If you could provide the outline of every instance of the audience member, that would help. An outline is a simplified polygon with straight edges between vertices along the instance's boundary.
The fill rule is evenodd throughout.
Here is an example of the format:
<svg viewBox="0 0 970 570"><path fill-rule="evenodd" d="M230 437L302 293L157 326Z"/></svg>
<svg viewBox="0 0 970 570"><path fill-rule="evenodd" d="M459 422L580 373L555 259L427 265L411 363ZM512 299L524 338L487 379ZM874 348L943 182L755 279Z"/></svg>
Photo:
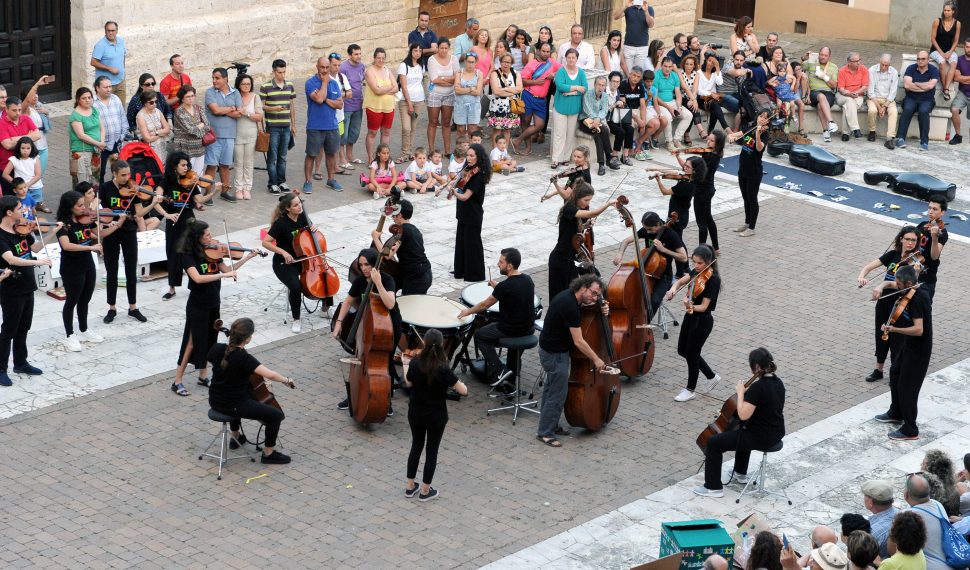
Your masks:
<svg viewBox="0 0 970 570"><path fill-rule="evenodd" d="M667 120L664 132L668 152L677 148L677 142L681 140L692 123L693 115L690 110L683 106L683 101L686 97L682 91L680 74L675 71L673 63L669 58L665 58L662 63L660 72L654 74L654 85L657 89L660 106L657 110L659 116ZM675 130L673 124L676 118L678 122Z"/></svg>
<svg viewBox="0 0 970 570"><path fill-rule="evenodd" d="M512 130L518 128L520 124L520 116L511 110L512 99L519 98L523 90L523 80L512 68L513 59L510 53L506 53L499 57L491 74L489 82L492 95L488 110L488 124L492 131L493 147L498 136L511 137Z"/></svg>
<svg viewBox="0 0 970 570"><path fill-rule="evenodd" d="M565 65L556 72L555 79L556 94L552 119L553 137L550 152L552 168L568 163L571 151L575 146L575 132L578 115L582 108L583 96L587 90L588 82L585 72L578 64L579 52L573 48L567 48L564 57Z"/></svg>
<svg viewBox="0 0 970 570"><path fill-rule="evenodd" d="M879 547L874 537L865 530L861 530L857 529L850 532L847 536L843 535L843 541L846 546L847 554L850 564L850 570L865 570L871 567L879 554ZM843 533L846 529L843 525Z"/></svg>
<svg viewBox="0 0 970 570"><path fill-rule="evenodd" d="M118 35L119 24L113 21L107 21L104 26L105 35L94 46L90 64L95 70L96 75L106 75L111 83L113 93L123 100L126 96L124 79L126 74L125 59L128 54L123 38Z"/></svg>
<svg viewBox="0 0 970 570"><path fill-rule="evenodd" d="M335 110L343 106L343 98L339 83L330 77L330 64L327 57L319 57L316 64L317 73L305 81L305 91L307 99L306 146L304 164L305 180L302 189L303 193L312 194L312 177L315 158L324 153L328 175L326 185L334 191L342 192L343 186L335 180L336 166L336 156L339 150L340 135ZM370 129L371 120L369 111L368 121Z"/></svg>
<svg viewBox="0 0 970 570"><path fill-rule="evenodd" d="M757 53L757 57L761 57L763 61L767 61L771 59L770 55L773 49L778 45L779 35L775 32L770 32L766 35L765 44L760 47ZM730 47L732 50L736 48Z"/></svg>
<svg viewBox="0 0 970 570"><path fill-rule="evenodd" d="M204 101L209 125L215 131L216 141L205 148L205 176L213 180L217 168L222 185L221 198L234 204L238 200L231 190L229 169L233 162L237 123L237 119L242 116L241 109L242 103L240 93L230 86L228 80L228 72L226 68L219 67L212 70L212 86L206 90Z"/></svg>
<svg viewBox="0 0 970 570"><path fill-rule="evenodd" d="M52 125L48 116L48 111L40 103L38 96L38 87L54 82L54 76L43 75L29 88L22 89L22 113L28 116L38 129L39 136L35 141L35 145L38 152L38 160L41 166L42 177L46 172L49 153L49 145L46 134L52 130ZM43 188L30 188L27 193L37 202L36 210L45 213L53 213L53 211L44 204ZM0 105L1 112L5 103Z"/></svg>
<svg viewBox="0 0 970 570"><path fill-rule="evenodd" d="M458 58L451 54L451 44L447 38L439 38L438 47L438 52L428 60L428 76L429 80L427 104L429 121L427 131L428 146L433 147L438 127L440 124L443 144L444 154L449 155L451 151L451 133L450 129L455 103L455 86L460 69ZM468 53L455 50L455 53Z"/></svg>
<svg viewBox="0 0 970 570"><path fill-rule="evenodd" d="M751 18L747 16L742 16L736 20L734 29L729 40L729 48L733 52L740 51L744 52L746 61L757 57L760 47L757 37L753 31L753 23Z"/></svg>
<svg viewBox="0 0 970 570"><path fill-rule="evenodd" d="M902 148L906 146L905 140L913 115L917 114L919 128L920 150L924 151L928 150L928 142L930 123L930 113L935 105L935 94L936 86L940 79L939 69L929 63L929 58L927 50L920 50L917 54L917 62L908 66L904 74L904 87L906 94L902 103L902 113L899 118L896 146Z"/></svg>
<svg viewBox="0 0 970 570"><path fill-rule="evenodd" d="M150 145L163 165L167 159L168 137L171 133L171 125L158 108L159 94L152 90L143 90L139 96L142 101L143 106L136 116L136 131L139 140ZM102 173L111 166L105 160L106 153L111 149L107 146L102 152ZM110 145L110 140L106 128L106 145ZM104 85L104 92L111 94L108 88ZM101 114L102 119L104 123L104 114ZM156 185L162 181L155 181ZM97 97L95 102L97 106Z"/></svg>
<svg viewBox="0 0 970 570"><path fill-rule="evenodd" d="M95 79L94 86L95 90L94 107L98 110L101 122L104 126L105 136L104 140L105 146L100 155L101 164L104 166L99 177L99 184L103 184L105 171L110 167L110 163L118 154L120 144L129 130L129 125L126 117L124 105L119 97L112 93L112 86L110 80L107 76L101 75ZM164 163L165 158L160 155L160 160Z"/></svg>
<svg viewBox="0 0 970 570"><path fill-rule="evenodd" d="M714 131L716 125L720 124L723 130L730 132L721 107L723 96L717 91L723 84L724 79L720 69L720 63L716 56L712 53L706 56L701 72L697 79L697 96L700 101L701 107L709 113L709 122L707 130L709 133Z"/></svg>
<svg viewBox="0 0 970 570"><path fill-rule="evenodd" d="M883 560L879 566L880 570L929 570L923 550L927 541L927 528L922 518L913 511L905 511L898 514L894 519L890 534L890 540L895 548L895 554L888 558Z"/></svg>
<svg viewBox="0 0 970 570"><path fill-rule="evenodd" d="M524 155L531 155L532 136L542 132L547 122L547 113L546 98L549 93L553 78L558 71L560 64L552 58L552 43L543 43L536 50L536 58L529 62L522 70L522 78L523 88L522 97L525 111L522 115L520 125L527 125L513 141L513 148L516 152L525 143Z"/></svg>
<svg viewBox="0 0 970 570"><path fill-rule="evenodd" d="M956 19L956 2L952 0L944 0L941 16L933 21L931 29L931 39L932 49L930 57L939 67L942 84L942 95L945 100L950 100L949 84L954 80L955 65L958 61L956 52L961 32L961 22Z"/></svg>
<svg viewBox="0 0 970 570"><path fill-rule="evenodd" d="M622 50L625 68L625 75L633 66L646 67L649 55L649 30L656 24L654 8L644 0L626 0L612 12L613 20L624 19L626 34L622 44ZM606 71L614 71L619 70L614 67Z"/></svg>
<svg viewBox="0 0 970 570"><path fill-rule="evenodd" d="M869 133L868 140L873 143L876 139L876 123L879 118L887 117L887 129L885 147L891 150L895 147L895 142L897 122L897 108L895 100L898 87L899 72L891 65L891 55L883 54L880 58L879 63L870 67L869 72L870 82L867 94L867 106Z"/></svg>
<svg viewBox="0 0 970 570"><path fill-rule="evenodd" d="M837 85L839 69L835 64L830 61L831 51L829 47L824 46L819 50L817 63L808 60L808 52L803 57L803 69L809 78L810 94L810 104L816 107L819 120L823 130L823 140L830 142L832 133L838 132L839 128L832 118L831 107L835 102L835 94L833 90Z"/></svg>
<svg viewBox="0 0 970 570"><path fill-rule="evenodd" d="M727 560L718 554L714 554L707 557L704 561L702 568L702 570L729 570L729 565Z"/></svg>
<svg viewBox="0 0 970 570"><path fill-rule="evenodd" d="M142 91L148 90L155 91L157 83L153 75L149 73L144 73L139 76L137 89L127 104L126 112L127 124L132 133L137 135L137 113L143 108L144 104L141 98ZM172 109L163 97L156 102L156 107L166 119L171 120L173 116Z"/></svg>
<svg viewBox="0 0 970 570"><path fill-rule="evenodd" d="M856 530L861 530L867 533L871 533L871 527L869 522L864 516L853 513L844 513L840 519L841 531L841 539L844 544L849 534Z"/></svg>
<svg viewBox="0 0 970 570"><path fill-rule="evenodd" d="M583 97L582 107L579 117L578 128L585 133L591 135L594 141L598 165L598 176L606 175L606 167L608 162L610 169L616 170L620 168L620 162L612 157L607 120L609 110L608 97L606 93L607 78L601 75L596 78L592 89L587 90Z"/></svg>
<svg viewBox="0 0 970 570"><path fill-rule="evenodd" d="M960 492L958 488L953 461L944 451L937 449L931 449L926 451L921 467L924 471L937 477L942 485L941 497L933 496L933 498L940 502L950 516L959 515L960 507Z"/></svg>
<svg viewBox="0 0 970 570"><path fill-rule="evenodd" d="M341 137L341 153L344 161L340 166L343 170L353 170L357 164L363 164L362 159L355 159L353 155L353 148L359 137L363 115L363 86L366 67L362 62L362 50L358 44L350 44L347 50L349 58L340 65L340 72L346 76L351 86L351 97L344 101L344 131Z"/></svg>
<svg viewBox="0 0 970 570"><path fill-rule="evenodd" d="M861 57L858 52L850 52L847 58L847 64L838 71L836 100L841 107L846 128L842 135L842 141L848 141L850 132L855 139L863 136L860 129L858 117L858 110L869 88L870 80L867 67L860 65Z"/></svg>
<svg viewBox="0 0 970 570"><path fill-rule="evenodd" d="M429 12L421 10L418 15L418 23L415 29L408 34L407 42L409 46L409 56L412 50L412 46L417 45L422 50L418 59L421 68L426 69L428 58L437 52L438 35L429 27L431 18Z"/></svg>
<svg viewBox="0 0 970 570"><path fill-rule="evenodd" d="M951 145L956 145L962 143L963 138L961 135L961 112L965 109L970 109L970 36L963 43L964 54L956 62L954 66L954 80L957 84L956 92L951 107L951 114L954 131L949 143Z"/></svg>
<svg viewBox="0 0 970 570"><path fill-rule="evenodd" d="M192 81L188 74L184 72L184 64L182 56L178 54L174 54L169 59L170 73L165 76L158 87L158 91L166 101L168 105L173 111L177 110L179 104L178 93L181 87L185 85L192 85Z"/></svg>
<svg viewBox="0 0 970 570"><path fill-rule="evenodd" d="M534 48L530 45L531 37L525 30L518 30L513 43L510 47L510 52L513 57L513 68L517 73L521 74L523 69L534 57Z"/></svg>
<svg viewBox="0 0 970 570"><path fill-rule="evenodd" d="M945 562L945 555L942 544L942 532L939 519L948 519L942 504L930 498L930 485L922 474L913 474L907 477L904 498L911 507L910 511L918 515L922 520L926 529L926 540L923 549L926 559L926 570L951 570Z"/></svg>
<svg viewBox="0 0 970 570"><path fill-rule="evenodd" d="M88 87L80 87L75 92L74 110L69 117L69 130L70 154L69 171L72 177L72 186L77 186L78 181L92 183L94 173L100 169L100 154L106 147L104 141L104 127L100 120L99 113L93 105L94 96ZM14 97L7 97L5 112L0 120L0 166L5 167L12 153L13 144L28 131L32 133L38 129L26 118L21 118L20 100ZM0 178L0 184L4 184L3 194L8 196L12 189Z"/></svg>
<svg viewBox="0 0 970 570"><path fill-rule="evenodd" d="M413 159L412 148L414 144L414 136L417 126L417 118L425 112L425 94L423 84L423 69L427 65L421 55L423 51L420 43L412 43L409 47L407 56L399 65L397 69L397 79L400 87L397 109L401 124L401 150L402 154L399 162ZM433 45L437 48L437 37Z"/></svg>
<svg viewBox="0 0 970 570"><path fill-rule="evenodd" d="M205 147L202 142L202 138L210 129L207 114L197 102L198 98L196 88L190 85L186 85L179 89L178 97L180 104L173 117L173 134L172 151L184 153L190 157L191 170L198 174L204 173L205 168Z"/></svg>
<svg viewBox="0 0 970 570"><path fill-rule="evenodd" d="M373 64L367 68L365 74L363 104L365 110L367 126L367 132L365 143L368 156L374 156L377 136L380 131L380 144L389 145L394 116L395 104L395 94L398 90L398 85L391 71L386 65L386 51L378 46L373 53ZM342 99L342 97L333 98L328 95L327 99Z"/></svg>
<svg viewBox="0 0 970 570"><path fill-rule="evenodd" d="M239 92L241 99L240 111L242 116L237 120L237 133L234 149L233 187L238 199L250 200L252 191L256 140L260 125L263 120L262 100L256 92L254 79L246 73L238 73L235 82L235 89Z"/></svg>
<svg viewBox="0 0 970 570"><path fill-rule="evenodd" d="M777 535L769 531L761 531L756 536L747 561L746 570L757 570L761 569L770 570L782 570L781 559L782 544Z"/></svg>
<svg viewBox="0 0 970 570"><path fill-rule="evenodd" d="M660 69L660 63L667 52L666 48L662 40L656 39L651 41L648 51L648 63L644 70L645 71L649 70L652 71ZM676 62L679 63L679 58Z"/></svg>
<svg viewBox="0 0 970 570"><path fill-rule="evenodd" d="M889 556L887 542L893 519L899 511L893 504L893 490L891 484L884 480L872 480L861 484L865 508L873 514L869 517L870 531L877 542L880 556L884 559Z"/></svg>
<svg viewBox="0 0 970 570"><path fill-rule="evenodd" d="M286 77L286 62L282 59L275 59L272 64L272 78L260 86L260 93L263 103L264 120L269 138L269 147L266 157L268 178L267 189L272 194L277 194L291 192L286 182L287 156L290 142L295 138L296 117L294 101L296 97L294 85Z"/></svg>
<svg viewBox="0 0 970 570"><path fill-rule="evenodd" d="M595 68L596 56L592 45L584 40L584 28L579 24L574 24L570 30L570 41L562 44L558 49L558 61L564 63L566 59L566 55L569 49L574 49L577 53L577 64L580 69L587 70L591 70Z"/></svg>
<svg viewBox="0 0 970 570"><path fill-rule="evenodd" d="M454 39L454 46L453 53L459 56L466 53L470 52L478 36L480 24L476 18L469 18L466 20L465 33L458 36Z"/></svg>
<svg viewBox="0 0 970 570"><path fill-rule="evenodd" d="M811 534L811 544L812 552L802 556L799 560L801 568L809 566L812 561L812 555L822 547L827 544L835 545L838 541L838 535L832 528L825 525L818 525L813 530Z"/></svg>
<svg viewBox="0 0 970 570"><path fill-rule="evenodd" d="M608 74L613 71L621 71L625 74L629 73L627 64L625 59L622 55L622 33L618 30L613 30L608 34L605 45L601 49L596 62L596 69L604 71Z"/></svg>

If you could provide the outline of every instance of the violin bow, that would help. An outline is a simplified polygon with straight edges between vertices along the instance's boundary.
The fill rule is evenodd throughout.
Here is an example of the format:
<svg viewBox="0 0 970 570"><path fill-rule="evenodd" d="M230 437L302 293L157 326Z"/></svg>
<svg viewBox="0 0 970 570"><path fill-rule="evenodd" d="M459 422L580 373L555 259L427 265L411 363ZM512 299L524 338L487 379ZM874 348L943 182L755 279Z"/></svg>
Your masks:
<svg viewBox="0 0 970 570"><path fill-rule="evenodd" d="M897 289L893 292L880 296L875 300L879 300L891 297L892 296L901 294L912 289L918 288L923 284L917 283L911 286L901 289Z"/></svg>
<svg viewBox="0 0 970 570"><path fill-rule="evenodd" d="M899 265L903 265L920 252L917 245L917 248L912 252L905 257L900 260ZM876 279L886 273L889 267L885 267L870 278L867 285L871 285ZM860 289L865 286L859 286Z"/></svg>
<svg viewBox="0 0 970 570"><path fill-rule="evenodd" d="M50 257L44 237L44 233L41 228L41 227L38 221L37 231L43 246L43 250L45 255L49 260ZM34 215L35 222L37 220L36 215Z"/></svg>
<svg viewBox="0 0 970 570"><path fill-rule="evenodd" d="M626 173L620 181L614 188L610 195L608 196L607 201L608 202L616 193L622 184L623 184L630 173L630 171L627 171Z"/></svg>
<svg viewBox="0 0 970 570"><path fill-rule="evenodd" d="M229 256L230 264L230 268L235 272L235 264L232 260L228 226L225 218L223 218L222 223L223 223L226 241L227 253ZM238 282L237 277L233 275L234 282Z"/></svg>

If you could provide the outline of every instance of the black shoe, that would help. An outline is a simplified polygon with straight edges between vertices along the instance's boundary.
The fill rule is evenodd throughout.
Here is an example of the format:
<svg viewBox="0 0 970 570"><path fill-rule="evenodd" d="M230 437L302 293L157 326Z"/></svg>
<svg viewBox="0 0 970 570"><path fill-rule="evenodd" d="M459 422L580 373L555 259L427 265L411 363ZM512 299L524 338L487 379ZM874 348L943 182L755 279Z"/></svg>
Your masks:
<svg viewBox="0 0 970 570"><path fill-rule="evenodd" d="M847 133L843 133L841 136L841 140L844 142L848 142L850 139L850 135Z"/></svg>
<svg viewBox="0 0 970 570"><path fill-rule="evenodd" d="M866 382L875 382L883 379L884 377L883 370L875 369L865 378Z"/></svg>
<svg viewBox="0 0 970 570"><path fill-rule="evenodd" d="M27 363L19 366L14 365L13 370L15 373L31 375L31 376L42 375L42 370Z"/></svg>
<svg viewBox="0 0 970 570"><path fill-rule="evenodd" d="M876 132L871 130L868 134L867 140L870 142L875 142L876 140Z"/></svg>
<svg viewBox="0 0 970 570"><path fill-rule="evenodd" d="M612 170L619 170L621 166L619 160L615 157L608 163L608 167Z"/></svg>
<svg viewBox="0 0 970 570"><path fill-rule="evenodd" d="M290 457L286 455L274 450L272 454L268 455L263 454L260 460L262 464L286 464L290 463L291 459Z"/></svg>
<svg viewBox="0 0 970 570"><path fill-rule="evenodd" d="M896 144L895 143L895 139L893 138L888 138L884 145L887 149L891 150L895 149Z"/></svg>
<svg viewBox="0 0 970 570"><path fill-rule="evenodd" d="M508 383L504 383L494 388L489 395L494 398L503 397L508 397L515 394L516 390L515 386Z"/></svg>
<svg viewBox="0 0 970 570"><path fill-rule="evenodd" d="M852 131L852 136L855 138L861 138L864 136L863 135L861 131L862 130L856 129Z"/></svg>
<svg viewBox="0 0 970 570"><path fill-rule="evenodd" d="M491 387L495 387L501 384L506 380L511 377L512 373L508 368L503 368L498 374L493 382L489 384Z"/></svg>
<svg viewBox="0 0 970 570"><path fill-rule="evenodd" d="M109 309L109 310L103 320L104 323L107 324L112 323L115 318L118 312L114 309Z"/></svg>
<svg viewBox="0 0 970 570"><path fill-rule="evenodd" d="M128 316L137 320L143 323L147 322L148 319L137 309L128 309Z"/></svg>
<svg viewBox="0 0 970 570"><path fill-rule="evenodd" d="M409 489L405 488L404 494L406 498L412 498L418 495L420 487L421 486L416 484L414 488L413 489Z"/></svg>
<svg viewBox="0 0 970 570"><path fill-rule="evenodd" d="M600 177L606 174L606 167L605 165L601 163L598 168L597 173Z"/></svg>
<svg viewBox="0 0 970 570"><path fill-rule="evenodd" d="M246 444L248 441L245 434L239 434L241 435L237 438L230 437L229 448L233 450L240 448L242 444Z"/></svg>
<svg viewBox="0 0 970 570"><path fill-rule="evenodd" d="M337 409L340 410L348 410L349 408L349 399L344 399L344 400L337 404Z"/></svg>
<svg viewBox="0 0 970 570"><path fill-rule="evenodd" d="M895 419L889 416L887 412L873 417L874 420L883 423L888 423L901 424L902 422L901 420Z"/></svg>
<svg viewBox="0 0 970 570"><path fill-rule="evenodd" d="M0 371L0 386L9 387L13 385L13 383L6 371Z"/></svg>
<svg viewBox="0 0 970 570"><path fill-rule="evenodd" d="M954 145L961 144L962 142L962 136L958 134L952 137L949 142L949 145Z"/></svg>
<svg viewBox="0 0 970 570"><path fill-rule="evenodd" d="M389 404L389 407L387 413L387 417L391 417L394 416L394 411L392 405Z"/></svg>
<svg viewBox="0 0 970 570"><path fill-rule="evenodd" d="M419 494L418 499L420 502L424 502L432 500L438 496L438 491L432 487L429 487L428 493L424 494L425 493Z"/></svg>
<svg viewBox="0 0 970 570"><path fill-rule="evenodd" d="M227 191L228 192L224 192L220 193L220 198L231 203L233 203L237 202L237 200L236 196Z"/></svg>

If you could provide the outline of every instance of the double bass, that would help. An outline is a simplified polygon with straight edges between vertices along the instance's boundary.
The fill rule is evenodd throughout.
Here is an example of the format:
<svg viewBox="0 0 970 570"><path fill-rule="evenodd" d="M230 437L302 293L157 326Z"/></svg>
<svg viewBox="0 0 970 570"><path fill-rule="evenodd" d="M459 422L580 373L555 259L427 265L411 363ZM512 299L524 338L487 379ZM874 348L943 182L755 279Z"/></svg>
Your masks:
<svg viewBox="0 0 970 570"><path fill-rule="evenodd" d="M392 187L391 194L386 200L381 212L375 231L379 232L383 232L385 223L388 217L392 218L400 212L401 190ZM396 282L400 282L400 270L398 261L389 258L391 254L389 251L384 257L382 267L385 272L394 277ZM356 257L350 265L348 272L348 278L351 282L362 274L359 265L358 259ZM377 244L372 240L368 246L377 250Z"/></svg>
<svg viewBox="0 0 970 570"><path fill-rule="evenodd" d="M607 288L607 297L610 307L610 320L613 331L612 337L618 359L617 363L622 373L628 377L640 376L647 373L652 366L655 350L653 332L648 321L651 311L650 290L644 273L636 268L642 266L643 261L640 257L635 265L627 264L621 265L610 279ZM617 198L616 206L626 226L632 230L634 249L639 257L641 251L635 221L626 206L630 201L622 195Z"/></svg>
<svg viewBox="0 0 970 570"><path fill-rule="evenodd" d="M304 211L308 226L299 230L293 239L293 249L297 256L293 261L301 263L300 283L303 295L314 300L323 300L333 297L339 290L339 276L326 259L327 243L324 234L318 229L311 230L314 226L308 214Z"/></svg>
<svg viewBox="0 0 970 570"><path fill-rule="evenodd" d="M720 412L713 422L707 425L697 438L696 442L702 453L706 452L708 441L715 435L740 429L741 421L737 414L738 410L737 392L723 402ZM768 368L754 373L744 384L746 389L763 377L774 373L776 369L773 363Z"/></svg>
<svg viewBox="0 0 970 570"><path fill-rule="evenodd" d="M570 355L571 365L564 411L566 419L571 425L597 431L612 420L619 406L621 391L619 370L608 365L617 361L613 340L613 333L609 317L603 314L603 299L601 295L594 305L583 308L581 326L583 338L596 354L608 354L607 366L600 370L596 370L591 359L574 347Z"/></svg>

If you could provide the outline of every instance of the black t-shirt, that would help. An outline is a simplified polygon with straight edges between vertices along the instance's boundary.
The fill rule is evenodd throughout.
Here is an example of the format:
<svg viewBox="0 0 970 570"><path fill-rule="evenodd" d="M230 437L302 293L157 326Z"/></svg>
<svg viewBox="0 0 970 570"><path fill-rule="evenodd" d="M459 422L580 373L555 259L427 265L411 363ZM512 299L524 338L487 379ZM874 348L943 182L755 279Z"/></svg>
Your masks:
<svg viewBox="0 0 970 570"><path fill-rule="evenodd" d="M465 192L471 192L472 197L465 201L458 201L456 208L456 216L459 222L470 225L482 225L484 211L483 207L486 187L485 180L485 174L478 172L467 182L463 190Z"/></svg>
<svg viewBox="0 0 970 570"><path fill-rule="evenodd" d="M912 326L914 319L922 319L923 331L922 336L901 335L904 343L904 350L913 351L922 356L928 357L932 350L932 316L931 301L927 292L918 288L900 318L895 321L895 326L900 328Z"/></svg>
<svg viewBox="0 0 970 570"><path fill-rule="evenodd" d="M209 391L209 404L214 408L224 408L233 406L252 399L252 389L250 377L260 365L259 361L242 348L236 348L229 355L225 370L220 365L227 347L225 343L216 343L210 350L206 358L212 365L213 372Z"/></svg>
<svg viewBox="0 0 970 570"><path fill-rule="evenodd" d="M784 413L785 396L786 390L781 380L776 375L767 375L753 383L745 393L745 401L754 405L755 409L750 418L746 421L745 428L748 431L765 435L774 440L781 440L785 434Z"/></svg>
<svg viewBox="0 0 970 570"><path fill-rule="evenodd" d="M408 223L401 225L402 231L399 247L396 254L403 274L411 277L424 275L430 268L430 263L426 256L424 244L423 235L419 229L412 224Z"/></svg>
<svg viewBox="0 0 970 570"><path fill-rule="evenodd" d="M135 220L136 209L139 205L151 200L150 196L145 195L138 193L131 197L123 197L112 179L100 185L99 194L100 201L103 208L109 208L116 213L127 211L128 217L117 231L137 232L137 224ZM142 196L148 197L148 200L144 200Z"/></svg>
<svg viewBox="0 0 970 570"><path fill-rule="evenodd" d="M188 285L190 293L187 303L197 308L208 308L219 307L220 303L221 280L205 283L197 283L189 276ZM220 261L212 261L207 258L199 260L193 255L184 253L180 255L182 267L186 272L193 266L201 276L220 274Z"/></svg>
<svg viewBox="0 0 970 570"><path fill-rule="evenodd" d="M300 230L309 227L305 214L301 213L295 222L287 215L282 216L273 222L267 234L275 239L276 245L294 257L297 257L293 247L293 240ZM272 260L275 262L284 262L283 256L277 253Z"/></svg>
<svg viewBox="0 0 970 570"><path fill-rule="evenodd" d="M503 334L511 336L527 336L534 330L535 310L534 296L535 288L534 283L530 276L523 274L519 274L510 277L496 284L492 294L499 302L499 318L498 325Z"/></svg>
<svg viewBox="0 0 970 570"><path fill-rule="evenodd" d="M695 294L693 304L698 305L705 299L711 299L706 311L708 313L713 313L716 307L721 283L719 274L715 272L705 283L703 290L700 294ZM690 270L690 276L693 277L697 274L697 270Z"/></svg>
<svg viewBox="0 0 970 570"><path fill-rule="evenodd" d="M584 168L579 170L568 175L566 179L566 186L570 187L570 188L574 186L576 181L580 179L584 180L590 184L592 183L591 176L589 168Z"/></svg>
<svg viewBox="0 0 970 570"><path fill-rule="evenodd" d="M714 181L716 173L720 165L721 157L712 152L702 153L701 157L704 161L707 168L706 174L704 180L697 184L695 191L697 196L704 197L709 194L713 195L715 191Z"/></svg>
<svg viewBox="0 0 970 570"><path fill-rule="evenodd" d="M670 198L668 209L668 215L673 212L677 212L681 223L685 224L688 219L692 200L695 192L695 183L691 181L680 181L671 188L673 194Z"/></svg>
<svg viewBox="0 0 970 570"><path fill-rule="evenodd" d="M56 234L57 238L67 237L69 242L76 245L90 246L97 241L97 229L94 223L82 224L72 220L71 224L63 226ZM68 251L62 248L61 253L61 271L62 275L66 267L68 271L95 266L91 251Z"/></svg>
<svg viewBox="0 0 970 570"><path fill-rule="evenodd" d="M660 241L664 244L665 248L672 251L676 251L684 247L684 243L679 235L671 229L668 229L663 231ZM640 228L637 233L638 237L644 240L643 247L649 250L653 243L653 240L657 238L657 234L648 233L644 228ZM664 275L673 278L673 272L674 260L672 256L662 253L660 254L667 260L667 264Z"/></svg>
<svg viewBox="0 0 970 570"><path fill-rule="evenodd" d="M456 384L458 378L447 364L440 366L437 371L433 380L429 382L428 374L422 368L420 358L412 360L408 370L407 379L412 385L410 395L408 416L410 420L416 420L426 425L444 425L448 420L446 401L447 390Z"/></svg>
<svg viewBox="0 0 970 570"><path fill-rule="evenodd" d="M558 236L556 245L553 252L557 254L567 256L572 255L574 251L572 238L578 233L578 221L576 216L579 210L573 202L566 202L560 212L558 224Z"/></svg>
<svg viewBox="0 0 970 570"><path fill-rule="evenodd" d="M757 141L753 132L746 135L739 140L739 144L741 144L741 152L739 158L739 175L744 176L758 176L762 174L762 160L764 152L767 147L767 141L762 137L764 145L760 151L757 150Z"/></svg>
<svg viewBox="0 0 970 570"><path fill-rule="evenodd" d="M549 306L540 335L539 344L542 349L548 352L559 353L570 352L573 347L572 337L569 329L581 326L581 309L574 292L567 288L555 296Z"/></svg>
<svg viewBox="0 0 970 570"><path fill-rule="evenodd" d="M879 258L879 261L887 268L884 274L884 281L896 282L896 272L901 267L900 262L902 254L894 249L885 251ZM916 260L911 260L906 263L907 265Z"/></svg>
<svg viewBox="0 0 970 570"><path fill-rule="evenodd" d="M939 258L935 260L931 258L930 251L932 248L932 241L928 229L924 230L928 223L924 221L917 225L917 228L920 232L920 237L919 246L925 259L925 270L921 276L920 281L934 285L937 281L937 275L940 262ZM938 243L942 244L946 244L948 237L948 232L944 227L938 235Z"/></svg>
<svg viewBox="0 0 970 570"><path fill-rule="evenodd" d="M195 206L194 200L192 199L193 193L179 185L164 188L163 196L169 198L172 202L162 202L161 207L167 214L179 214L178 221L174 223L166 219L166 227L170 229L177 227L182 229L187 225L188 221L195 218L194 210Z"/></svg>
<svg viewBox="0 0 970 570"><path fill-rule="evenodd" d="M34 275L34 266L17 266L9 263L2 258L3 253L10 251L15 257L27 260L35 259L30 248L36 242L32 234L25 236L0 230L0 269L8 268L19 273L19 276L11 275L0 284L0 293L16 295L29 294L37 290L37 286Z"/></svg>
<svg viewBox="0 0 970 570"><path fill-rule="evenodd" d="M632 110L638 110L642 101L647 97L646 90L642 82L630 86L630 80L623 80L617 91L618 99L623 99L625 103L625 108Z"/></svg>
<svg viewBox="0 0 970 570"><path fill-rule="evenodd" d="M362 305L363 301L361 298L368 284L367 279L361 275L354 279L348 292L348 297L361 301L358 310ZM400 331L402 321L399 306L396 302L394 308L389 311L395 331ZM392 292L396 291L397 287L393 277L381 270L380 274L386 290ZM350 326L350 322L345 322L344 326ZM377 292L375 286L374 291L375 296Z"/></svg>

